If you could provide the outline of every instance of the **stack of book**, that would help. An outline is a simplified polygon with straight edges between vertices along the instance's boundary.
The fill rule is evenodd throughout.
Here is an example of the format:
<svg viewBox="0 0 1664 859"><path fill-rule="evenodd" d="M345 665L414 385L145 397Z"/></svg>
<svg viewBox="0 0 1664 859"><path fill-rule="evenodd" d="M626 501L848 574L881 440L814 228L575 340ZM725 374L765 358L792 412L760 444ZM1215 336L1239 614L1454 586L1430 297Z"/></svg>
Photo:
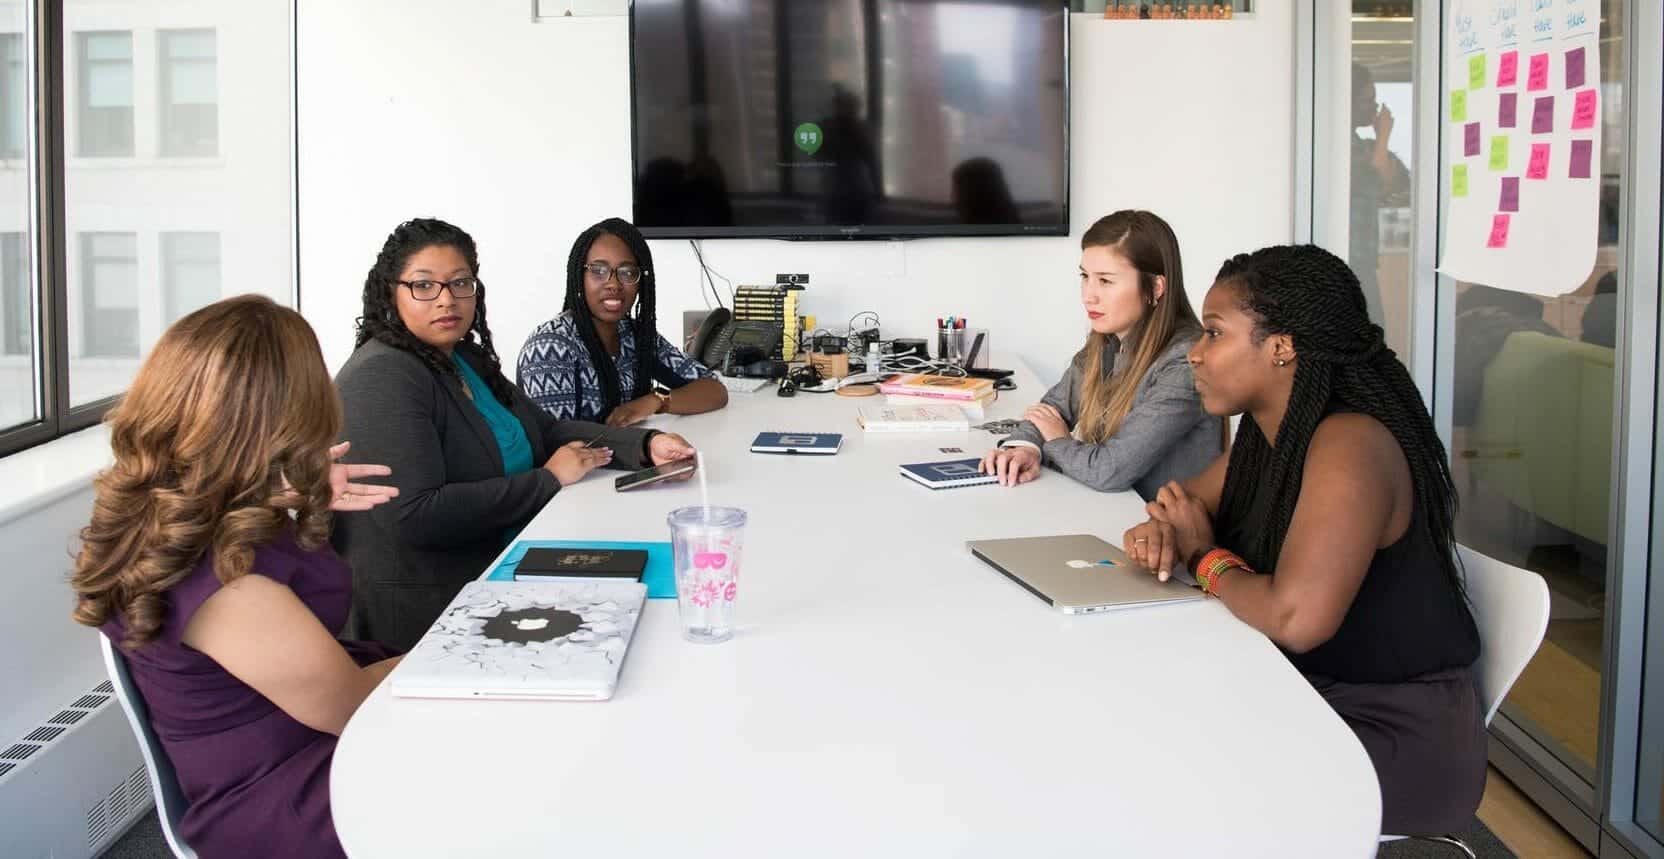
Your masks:
<svg viewBox="0 0 1664 859"><path fill-rule="evenodd" d="M782 325L783 335L779 353L768 356L775 360L789 361L794 359L799 349L798 306L798 293L804 287L794 284L779 284L766 286L742 285L736 288L733 298L733 319L772 322Z"/></svg>
<svg viewBox="0 0 1664 859"><path fill-rule="evenodd" d="M880 384L879 389L885 395L887 404L898 406L940 406L949 405L959 407L969 420L980 421L986 419L986 408L993 403L997 395L991 380L986 379L925 374L909 374Z"/></svg>

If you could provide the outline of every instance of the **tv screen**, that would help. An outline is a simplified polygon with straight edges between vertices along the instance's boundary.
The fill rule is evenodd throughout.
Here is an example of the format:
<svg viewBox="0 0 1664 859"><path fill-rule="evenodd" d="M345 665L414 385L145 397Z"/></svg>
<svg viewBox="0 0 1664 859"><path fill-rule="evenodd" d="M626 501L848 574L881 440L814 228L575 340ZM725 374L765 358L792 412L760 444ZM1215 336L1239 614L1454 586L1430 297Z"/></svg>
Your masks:
<svg viewBox="0 0 1664 859"><path fill-rule="evenodd" d="M1068 16L1066 0L779 0L634 0L631 16L634 211L636 224L650 237L884 238L959 235L1060 235L1068 233Z"/></svg>

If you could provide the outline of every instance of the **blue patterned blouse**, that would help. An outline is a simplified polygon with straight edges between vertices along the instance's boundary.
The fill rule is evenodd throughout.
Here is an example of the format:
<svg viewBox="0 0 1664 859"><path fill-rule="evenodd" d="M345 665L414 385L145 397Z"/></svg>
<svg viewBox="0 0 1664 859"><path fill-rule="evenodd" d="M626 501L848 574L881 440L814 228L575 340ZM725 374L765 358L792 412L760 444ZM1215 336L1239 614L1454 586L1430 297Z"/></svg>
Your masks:
<svg viewBox="0 0 1664 859"><path fill-rule="evenodd" d="M517 363L517 384L538 406L558 420L600 420L603 406L599 378L570 313L565 312L534 330L520 352ZM717 377L715 373L692 359L655 332L654 337L659 363L671 372L658 381L673 389L696 379ZM635 341L632 318L619 321L619 353L615 358L621 404L643 395L651 386L651 380L639 387L635 375Z"/></svg>

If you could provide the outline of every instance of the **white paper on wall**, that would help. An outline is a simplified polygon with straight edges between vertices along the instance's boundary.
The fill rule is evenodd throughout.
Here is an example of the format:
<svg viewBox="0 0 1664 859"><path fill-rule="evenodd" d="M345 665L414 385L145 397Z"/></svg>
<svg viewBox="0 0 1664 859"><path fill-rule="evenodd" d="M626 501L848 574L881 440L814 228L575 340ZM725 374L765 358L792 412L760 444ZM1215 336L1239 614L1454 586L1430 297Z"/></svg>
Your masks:
<svg viewBox="0 0 1664 859"><path fill-rule="evenodd" d="M1599 0L1454 0L1448 19L1443 115L1445 124L1447 220L1440 271L1465 281L1542 295L1560 295L1580 286L1594 267L1597 240L1603 98L1600 85Z"/></svg>

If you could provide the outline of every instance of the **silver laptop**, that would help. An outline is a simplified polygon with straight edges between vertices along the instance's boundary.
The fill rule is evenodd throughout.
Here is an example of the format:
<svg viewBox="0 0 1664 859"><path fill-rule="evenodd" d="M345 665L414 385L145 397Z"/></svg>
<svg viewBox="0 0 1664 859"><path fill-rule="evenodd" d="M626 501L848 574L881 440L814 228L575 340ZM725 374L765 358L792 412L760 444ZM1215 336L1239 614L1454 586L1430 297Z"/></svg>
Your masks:
<svg viewBox="0 0 1664 859"><path fill-rule="evenodd" d="M973 541L966 543L972 553L1041 599L1068 614L1081 614L1203 598L1200 590L1181 582L1176 575L1163 583L1146 570L1132 563L1120 549L1092 535L1066 535L1045 537Z"/></svg>
<svg viewBox="0 0 1664 859"><path fill-rule="evenodd" d="M612 696L647 594L644 584L632 581L582 579L559 582L478 581L467 584L390 676L390 692L400 697L541 700L606 700Z"/></svg>

